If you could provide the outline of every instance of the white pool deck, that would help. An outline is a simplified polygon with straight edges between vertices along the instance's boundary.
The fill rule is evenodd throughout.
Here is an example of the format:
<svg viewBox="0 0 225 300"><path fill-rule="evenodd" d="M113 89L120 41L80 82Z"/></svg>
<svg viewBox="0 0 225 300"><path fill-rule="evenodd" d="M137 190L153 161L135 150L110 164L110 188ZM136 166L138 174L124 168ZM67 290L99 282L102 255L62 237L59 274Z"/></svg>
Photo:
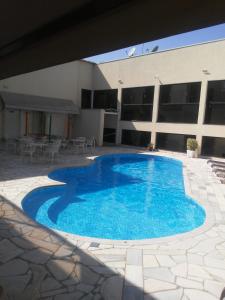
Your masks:
<svg viewBox="0 0 225 300"><path fill-rule="evenodd" d="M182 161L185 187L185 192L203 206L206 211L206 222L200 227L190 232L170 237L137 241L116 241L81 237L73 235L46 229L29 219L20 212L22 200L27 193L40 186L54 185L59 183L49 179L47 175L51 170L67 166L88 165L95 156L108 153L142 152L133 148L113 147L97 148L94 154L82 155L61 155L56 163L52 164L24 161L18 156L1 152L0 169L0 215L0 284L3 288L4 294L1 299L12 299L16 294L16 299L44 299L48 300L79 299L112 299L192 300L219 300L225 285L225 185L222 185L212 172L206 159L190 159L183 154L168 152L158 152L145 154L168 156Z"/></svg>

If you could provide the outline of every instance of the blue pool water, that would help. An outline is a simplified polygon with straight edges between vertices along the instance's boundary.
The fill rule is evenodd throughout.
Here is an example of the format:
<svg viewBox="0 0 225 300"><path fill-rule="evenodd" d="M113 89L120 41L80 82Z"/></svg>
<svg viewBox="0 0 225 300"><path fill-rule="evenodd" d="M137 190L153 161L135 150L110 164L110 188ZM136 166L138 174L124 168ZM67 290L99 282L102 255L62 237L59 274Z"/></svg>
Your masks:
<svg viewBox="0 0 225 300"><path fill-rule="evenodd" d="M185 194L181 162L170 158L139 154L117 154L102 156L96 159L90 166L84 167L59 169L49 174L49 178L65 183L60 185L40 188L33 191L26 196L22 203L23 209L29 216L45 226L59 230L85 236L119 240L121 239L130 240L152 238L169 236L189 231L203 224L205 219L205 211L198 204Z"/></svg>

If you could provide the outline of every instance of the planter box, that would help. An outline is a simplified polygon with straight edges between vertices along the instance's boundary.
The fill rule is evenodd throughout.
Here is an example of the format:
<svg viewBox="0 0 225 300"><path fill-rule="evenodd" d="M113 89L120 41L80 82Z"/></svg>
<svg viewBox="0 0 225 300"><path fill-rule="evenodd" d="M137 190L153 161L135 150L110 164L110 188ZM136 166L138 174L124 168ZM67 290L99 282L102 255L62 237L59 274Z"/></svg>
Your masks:
<svg viewBox="0 0 225 300"><path fill-rule="evenodd" d="M191 150L187 150L187 157L192 158L197 158L198 157L198 153L197 150L193 151Z"/></svg>

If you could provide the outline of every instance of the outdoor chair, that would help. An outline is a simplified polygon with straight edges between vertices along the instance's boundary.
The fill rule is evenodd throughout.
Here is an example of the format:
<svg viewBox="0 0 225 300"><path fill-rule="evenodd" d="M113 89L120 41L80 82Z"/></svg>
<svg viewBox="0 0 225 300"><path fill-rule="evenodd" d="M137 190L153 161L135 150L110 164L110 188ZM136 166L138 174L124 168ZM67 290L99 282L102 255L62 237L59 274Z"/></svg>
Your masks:
<svg viewBox="0 0 225 300"><path fill-rule="evenodd" d="M61 144L61 140L60 142L56 141L58 142L55 142L51 144L50 144L45 148L43 153L45 153L43 154L49 157L47 158L49 158L51 162L55 162L54 161L59 152Z"/></svg>
<svg viewBox="0 0 225 300"><path fill-rule="evenodd" d="M86 141L86 137L78 137L72 140L73 145L78 152L81 152L78 150L81 150L83 154L86 151L87 147Z"/></svg>
<svg viewBox="0 0 225 300"><path fill-rule="evenodd" d="M48 138L47 136L42 136L40 139L41 142L46 142L47 144Z"/></svg>
<svg viewBox="0 0 225 300"><path fill-rule="evenodd" d="M69 141L65 139L64 138L61 142L61 149L64 150L68 148Z"/></svg>
<svg viewBox="0 0 225 300"><path fill-rule="evenodd" d="M89 147L91 151L92 153L95 148L95 146L96 142L95 144L95 138L93 137L89 138L87 138L86 143L86 145L87 151Z"/></svg>
<svg viewBox="0 0 225 300"><path fill-rule="evenodd" d="M86 137L76 137L74 140L77 142L84 143L86 142Z"/></svg>
<svg viewBox="0 0 225 300"><path fill-rule="evenodd" d="M35 151L35 147L34 147L31 145L27 143L21 143L20 146L20 154L24 157L28 156L30 157L30 161L32 162L34 155Z"/></svg>
<svg viewBox="0 0 225 300"><path fill-rule="evenodd" d="M220 161L211 159L206 162L211 165L212 170L215 174L222 184L225 184L225 163L222 161Z"/></svg>
<svg viewBox="0 0 225 300"><path fill-rule="evenodd" d="M16 139L8 139L6 143L6 147L8 152L12 152L15 153L17 152L17 143Z"/></svg>

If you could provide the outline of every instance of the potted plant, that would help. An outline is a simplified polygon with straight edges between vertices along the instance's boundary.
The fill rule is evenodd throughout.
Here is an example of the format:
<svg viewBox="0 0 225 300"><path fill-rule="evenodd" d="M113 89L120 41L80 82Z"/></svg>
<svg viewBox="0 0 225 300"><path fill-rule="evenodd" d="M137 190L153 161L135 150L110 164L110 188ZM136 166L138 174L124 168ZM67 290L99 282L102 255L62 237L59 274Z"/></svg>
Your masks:
<svg viewBox="0 0 225 300"><path fill-rule="evenodd" d="M198 145L197 140L192 138L188 138L187 141L187 157L191 158L195 158L197 157L197 153Z"/></svg>
<svg viewBox="0 0 225 300"><path fill-rule="evenodd" d="M155 150L154 145L154 144L150 142L147 146L147 150L150 151L154 151Z"/></svg>

